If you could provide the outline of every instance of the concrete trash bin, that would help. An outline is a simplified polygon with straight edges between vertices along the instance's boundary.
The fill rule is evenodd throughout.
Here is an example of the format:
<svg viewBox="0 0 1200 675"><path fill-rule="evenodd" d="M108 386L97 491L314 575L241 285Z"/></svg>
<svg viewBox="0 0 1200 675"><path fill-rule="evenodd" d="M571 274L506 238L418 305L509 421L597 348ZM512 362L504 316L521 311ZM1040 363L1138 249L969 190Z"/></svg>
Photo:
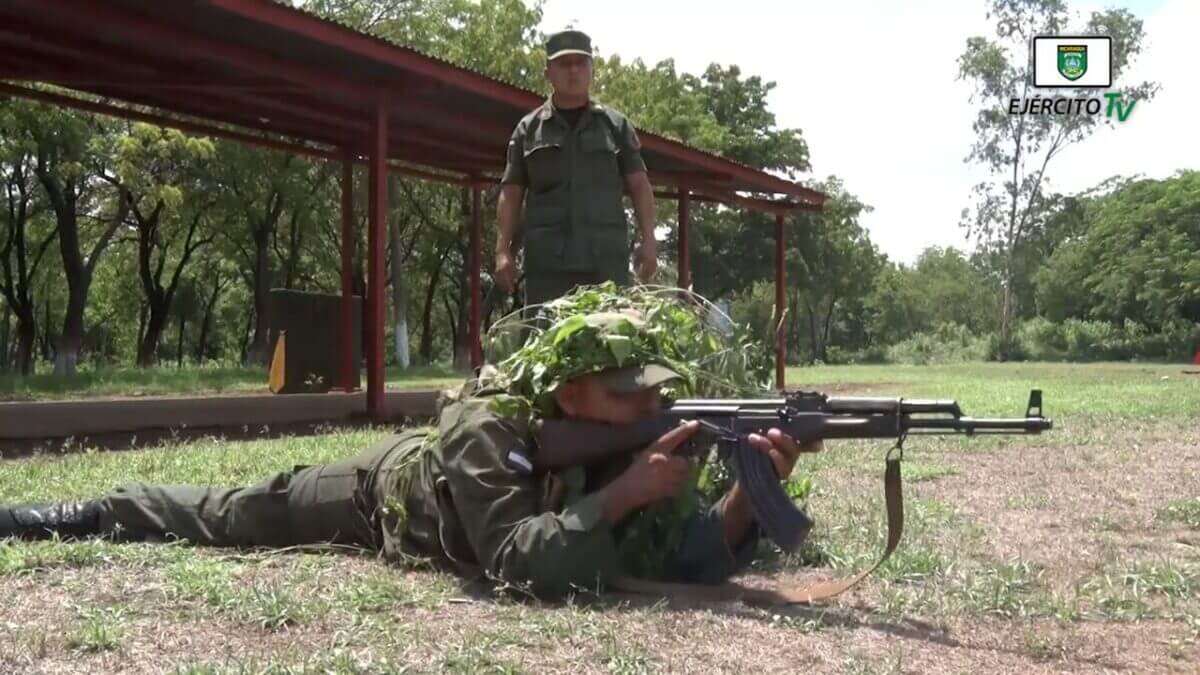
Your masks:
<svg viewBox="0 0 1200 675"><path fill-rule="evenodd" d="M274 393L323 393L341 385L342 349L341 330L341 295L272 288L269 295L269 335L273 346L269 380L270 390ZM352 389L360 388L361 355L361 296L353 296L352 301L352 364L350 384Z"/></svg>

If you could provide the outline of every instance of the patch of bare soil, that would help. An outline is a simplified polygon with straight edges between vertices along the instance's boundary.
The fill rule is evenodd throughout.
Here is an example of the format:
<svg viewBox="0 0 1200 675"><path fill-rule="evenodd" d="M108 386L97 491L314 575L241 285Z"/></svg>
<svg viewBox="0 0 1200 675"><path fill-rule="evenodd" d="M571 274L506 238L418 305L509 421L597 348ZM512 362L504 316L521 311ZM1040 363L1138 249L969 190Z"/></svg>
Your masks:
<svg viewBox="0 0 1200 675"><path fill-rule="evenodd" d="M1014 445L991 453L966 455L946 454L938 460L952 465L959 473L921 484L921 493L947 502L983 528L986 548L992 557L1025 559L1042 565L1049 580L1065 585L1089 573L1099 573L1119 560L1181 558L1200 561L1200 544L1195 533L1157 519L1156 511L1171 501L1200 496L1200 431L1150 437L1120 434L1099 445L1041 449Z"/></svg>
<svg viewBox="0 0 1200 675"><path fill-rule="evenodd" d="M160 573L131 565L117 564L88 569L64 570L0 579L0 592L8 599L0 629L0 670L6 673L168 673L187 665L203 664L258 671L270 664L330 665L328 654L338 654L365 672L406 665L416 672L475 672L509 665L526 672L581 673L658 671L691 673L884 672L925 673L1193 672L1200 654L1179 625L1166 622L1127 624L1060 624L1049 620L1019 621L979 618L946 620L884 617L869 606L845 604L825 609L797 608L768 611L731 604L661 603L626 595L604 606L551 606L463 594L431 607L401 605L384 611L352 613L339 607L277 630L263 629L202 604L170 597ZM287 590L297 597L333 597L335 583L389 569L370 558L332 556L303 571L287 562L260 564L241 576L240 583L292 582ZM81 607L123 607L123 636L116 650L92 653L68 646L67 639L76 632ZM434 586L444 580L430 573L407 573Z"/></svg>

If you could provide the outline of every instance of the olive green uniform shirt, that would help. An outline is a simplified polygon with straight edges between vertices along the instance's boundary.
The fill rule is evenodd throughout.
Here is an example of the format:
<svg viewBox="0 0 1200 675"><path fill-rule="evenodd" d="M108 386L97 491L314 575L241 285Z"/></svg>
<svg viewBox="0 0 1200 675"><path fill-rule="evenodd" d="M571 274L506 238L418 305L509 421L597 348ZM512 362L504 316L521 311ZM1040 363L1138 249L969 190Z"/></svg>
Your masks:
<svg viewBox="0 0 1200 675"><path fill-rule="evenodd" d="M395 486L406 491L405 518L391 521L394 529L384 531L384 551L397 558L417 556L448 564L468 576L481 574L493 580L506 582L543 597L561 596L575 590L594 590L618 575L643 572L629 567L641 552L629 548L645 545L647 540L630 538L631 524L647 512L640 512L615 525L606 521L598 489L621 473L631 460L627 457L584 469L579 467L552 474L533 472L529 460L536 452L528 425L491 412L488 396L450 403L441 414L436 434L426 440L411 486ZM729 550L717 504L684 518L672 531L651 530L653 552L662 559L658 578L682 582L719 583L750 563L759 535L753 526L736 552Z"/></svg>
<svg viewBox="0 0 1200 675"><path fill-rule="evenodd" d="M548 101L524 117L517 125L508 144L506 168L501 183L525 186L526 190L522 237L526 275L538 284L542 279L575 275L627 284L630 255L630 232L623 204L624 177L646 169L635 127L621 113L595 102L589 103L574 128Z"/></svg>

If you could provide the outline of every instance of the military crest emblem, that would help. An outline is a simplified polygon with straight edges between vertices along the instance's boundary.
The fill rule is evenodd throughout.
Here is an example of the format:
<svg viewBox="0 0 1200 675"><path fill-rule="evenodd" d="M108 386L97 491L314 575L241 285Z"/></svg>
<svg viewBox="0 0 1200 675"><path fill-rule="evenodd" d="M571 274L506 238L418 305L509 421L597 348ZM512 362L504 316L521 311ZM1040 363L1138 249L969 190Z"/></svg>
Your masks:
<svg viewBox="0 0 1200 675"><path fill-rule="evenodd" d="M1069 81L1076 81L1086 73L1088 63L1087 59L1088 47L1084 45L1064 45L1057 46L1057 64L1058 72Z"/></svg>

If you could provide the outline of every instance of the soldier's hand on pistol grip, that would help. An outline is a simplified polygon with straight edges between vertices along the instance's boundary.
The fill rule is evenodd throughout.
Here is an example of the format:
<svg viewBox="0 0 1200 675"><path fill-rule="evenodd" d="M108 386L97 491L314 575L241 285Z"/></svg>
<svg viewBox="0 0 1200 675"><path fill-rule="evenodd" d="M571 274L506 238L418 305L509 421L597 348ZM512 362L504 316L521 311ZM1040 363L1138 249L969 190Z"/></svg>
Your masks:
<svg viewBox="0 0 1200 675"><path fill-rule="evenodd" d="M665 434L635 457L633 462L617 480L631 501L638 507L679 494L688 484L690 471L688 459L674 454L675 449L692 436L699 427L697 422L693 421L678 426Z"/></svg>

